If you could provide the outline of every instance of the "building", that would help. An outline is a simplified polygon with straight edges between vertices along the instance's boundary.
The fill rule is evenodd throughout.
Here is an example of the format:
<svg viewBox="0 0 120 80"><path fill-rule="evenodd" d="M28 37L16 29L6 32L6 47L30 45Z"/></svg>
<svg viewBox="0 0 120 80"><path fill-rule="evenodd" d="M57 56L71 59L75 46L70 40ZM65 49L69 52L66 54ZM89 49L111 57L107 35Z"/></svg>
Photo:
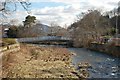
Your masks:
<svg viewBox="0 0 120 80"><path fill-rule="evenodd" d="M10 28L6 25L0 25L0 38L4 38L8 37L7 34L7 33L9 29Z"/></svg>

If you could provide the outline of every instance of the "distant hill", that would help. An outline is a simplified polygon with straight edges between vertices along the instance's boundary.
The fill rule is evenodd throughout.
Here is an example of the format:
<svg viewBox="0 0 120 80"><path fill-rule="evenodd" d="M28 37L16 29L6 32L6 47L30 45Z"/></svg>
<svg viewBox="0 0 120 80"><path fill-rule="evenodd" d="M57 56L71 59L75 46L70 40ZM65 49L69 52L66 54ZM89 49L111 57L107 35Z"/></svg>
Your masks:
<svg viewBox="0 0 120 80"><path fill-rule="evenodd" d="M32 31L37 33L41 35L41 34L44 35L48 35L46 34L50 33L50 27L47 25L39 23L38 22L35 26L34 24Z"/></svg>
<svg viewBox="0 0 120 80"><path fill-rule="evenodd" d="M45 36L49 35L60 36L66 36L68 34L66 29L59 26L50 27L50 26L39 23L37 23L37 24L33 26L33 31L39 33L37 34L41 34L38 36L42 36L40 35Z"/></svg>

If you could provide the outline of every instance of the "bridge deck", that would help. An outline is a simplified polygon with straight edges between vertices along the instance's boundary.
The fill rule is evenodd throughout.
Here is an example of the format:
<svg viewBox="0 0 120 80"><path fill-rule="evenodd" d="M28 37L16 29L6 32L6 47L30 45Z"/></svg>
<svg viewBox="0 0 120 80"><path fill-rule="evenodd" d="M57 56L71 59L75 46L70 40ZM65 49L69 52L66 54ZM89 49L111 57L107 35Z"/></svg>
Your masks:
<svg viewBox="0 0 120 80"><path fill-rule="evenodd" d="M64 42L71 41L71 39L66 37L54 36L42 36L44 37L39 37L25 38L17 38L17 41L20 42L37 42L50 41L54 41L58 42L63 41Z"/></svg>

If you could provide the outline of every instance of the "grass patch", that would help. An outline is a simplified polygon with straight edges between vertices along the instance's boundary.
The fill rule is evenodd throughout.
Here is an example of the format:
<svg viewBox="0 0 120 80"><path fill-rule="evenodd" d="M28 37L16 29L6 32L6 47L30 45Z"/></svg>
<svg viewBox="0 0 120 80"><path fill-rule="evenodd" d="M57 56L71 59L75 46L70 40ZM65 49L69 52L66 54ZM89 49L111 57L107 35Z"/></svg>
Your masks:
<svg viewBox="0 0 120 80"><path fill-rule="evenodd" d="M16 40L12 38L3 38L2 41L2 46L4 46L14 44L16 43Z"/></svg>

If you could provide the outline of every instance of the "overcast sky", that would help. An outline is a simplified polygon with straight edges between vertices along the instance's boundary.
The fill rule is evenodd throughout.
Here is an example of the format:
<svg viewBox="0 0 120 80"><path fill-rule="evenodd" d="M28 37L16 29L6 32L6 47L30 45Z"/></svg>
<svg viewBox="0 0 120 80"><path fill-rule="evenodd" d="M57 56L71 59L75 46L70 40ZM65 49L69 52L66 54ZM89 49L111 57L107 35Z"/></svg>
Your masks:
<svg viewBox="0 0 120 80"><path fill-rule="evenodd" d="M30 0L30 1L32 4L30 8L31 11L30 14L36 16L37 19L41 21L39 22L46 24L51 24L49 23L54 22L62 26L67 25L69 25L75 21L76 15L81 14L79 13L84 12L88 10L89 9L102 9L104 11L108 11L114 9L116 6L117 8L117 2L118 4L119 0ZM22 21L23 21L26 16L28 15L26 11L24 11L22 7L18 7L18 9L15 13L14 11L14 16L10 17L10 19L13 18L18 19Z"/></svg>

